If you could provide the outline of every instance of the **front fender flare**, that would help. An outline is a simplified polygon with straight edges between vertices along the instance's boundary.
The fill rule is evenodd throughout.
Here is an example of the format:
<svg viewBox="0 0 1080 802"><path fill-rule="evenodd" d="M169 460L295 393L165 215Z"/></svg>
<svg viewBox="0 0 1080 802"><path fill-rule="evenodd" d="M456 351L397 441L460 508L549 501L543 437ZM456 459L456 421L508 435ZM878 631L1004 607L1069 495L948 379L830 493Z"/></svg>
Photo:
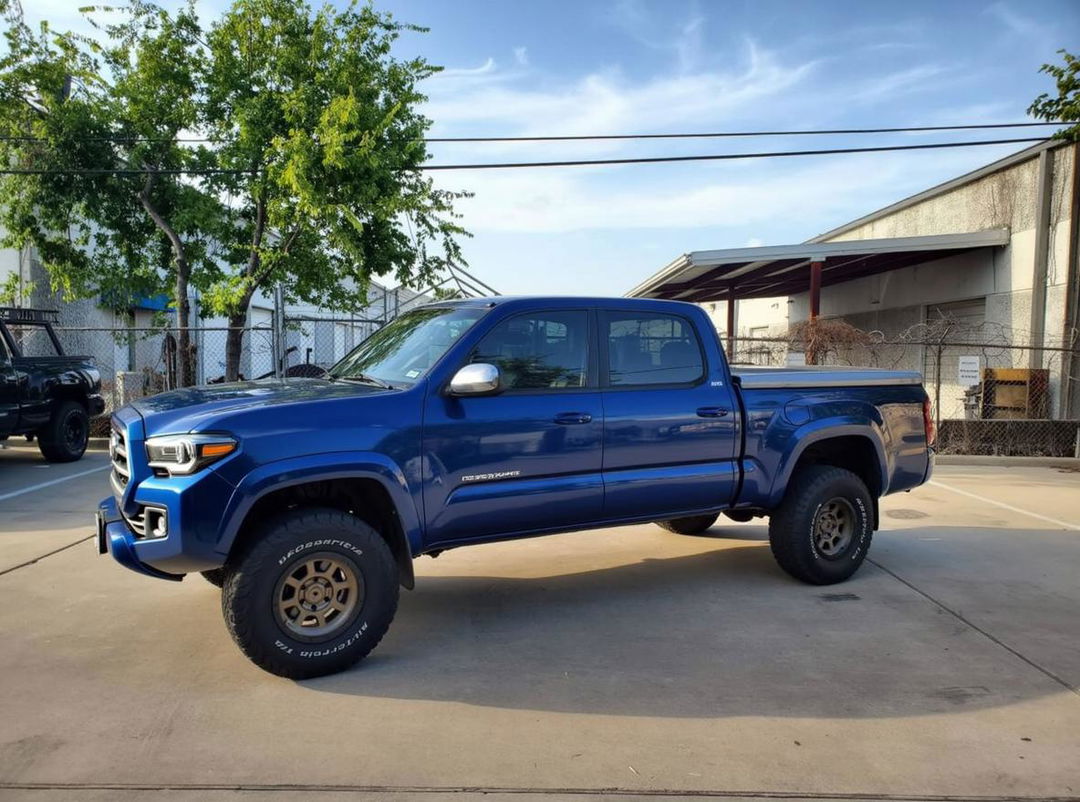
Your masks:
<svg viewBox="0 0 1080 802"><path fill-rule="evenodd" d="M223 514L219 540L215 550L224 556L229 554L244 521L256 502L268 494L287 487L318 481L337 479L371 479L379 482L387 492L397 512L404 538L403 553L409 557L408 565L403 566L406 587L411 587L412 573L411 558L420 552L423 534L420 519L403 469L384 455L371 452L334 452L293 458L266 463L251 471L237 485Z"/></svg>

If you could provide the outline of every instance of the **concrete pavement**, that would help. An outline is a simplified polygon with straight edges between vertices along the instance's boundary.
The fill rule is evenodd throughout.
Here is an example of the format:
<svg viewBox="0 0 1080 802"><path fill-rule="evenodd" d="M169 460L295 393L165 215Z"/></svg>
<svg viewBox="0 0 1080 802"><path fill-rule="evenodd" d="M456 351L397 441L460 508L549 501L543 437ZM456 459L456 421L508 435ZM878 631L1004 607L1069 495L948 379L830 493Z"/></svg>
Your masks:
<svg viewBox="0 0 1080 802"><path fill-rule="evenodd" d="M417 590L405 593L391 632L372 656L346 674L298 683L263 674L239 654L221 624L218 591L197 576L176 584L140 577L98 556L89 541L10 570L89 533L89 513L107 485L100 471L0 502L0 638L0 799L268 798L489 799L669 796L867 798L1080 797L1080 530L1080 474L1048 468L940 468L934 485L885 500L869 563L849 583L825 588L804 586L782 575L769 554L764 525L721 521L707 537L679 537L649 524L462 549L417 562ZM0 452L0 495L47 472ZM67 468L93 469L95 456Z"/></svg>

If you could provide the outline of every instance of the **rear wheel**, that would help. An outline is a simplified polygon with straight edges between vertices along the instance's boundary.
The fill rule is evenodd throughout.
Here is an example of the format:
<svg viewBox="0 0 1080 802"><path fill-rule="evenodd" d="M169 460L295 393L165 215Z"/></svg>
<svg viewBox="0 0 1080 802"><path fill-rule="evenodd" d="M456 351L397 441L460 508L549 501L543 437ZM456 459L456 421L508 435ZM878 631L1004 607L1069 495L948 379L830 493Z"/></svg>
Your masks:
<svg viewBox="0 0 1080 802"><path fill-rule="evenodd" d="M78 401L64 401L57 406L50 421L37 432L39 449L44 457L51 462L69 462L79 460L87 448L89 436L89 419L85 408Z"/></svg>
<svg viewBox="0 0 1080 802"><path fill-rule="evenodd" d="M250 548L233 565L223 587L222 608L228 630L242 651L261 668L285 678L304 679L342 671L368 654L384 636L394 616L398 600L398 570L388 545L370 525L351 515L331 509L301 509L268 523Z"/></svg>
<svg viewBox="0 0 1080 802"><path fill-rule="evenodd" d="M855 573L865 558L872 539L872 498L864 482L852 472L831 466L811 465L800 470L793 476L781 506L771 514L769 528L770 547L777 562L789 575L808 583L822 585L843 581Z"/></svg>
<svg viewBox="0 0 1080 802"><path fill-rule="evenodd" d="M696 535L704 533L718 520L718 514L708 514L655 522L660 527L674 533L686 535Z"/></svg>

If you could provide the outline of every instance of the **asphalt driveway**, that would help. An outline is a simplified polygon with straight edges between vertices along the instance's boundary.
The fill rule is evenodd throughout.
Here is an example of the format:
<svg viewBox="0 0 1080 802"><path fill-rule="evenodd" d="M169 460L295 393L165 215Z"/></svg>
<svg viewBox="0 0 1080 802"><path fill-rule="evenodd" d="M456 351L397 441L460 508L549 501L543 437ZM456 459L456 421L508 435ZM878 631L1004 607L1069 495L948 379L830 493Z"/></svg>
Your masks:
<svg viewBox="0 0 1080 802"><path fill-rule="evenodd" d="M351 672L298 683L261 673L234 648L221 622L218 591L197 577L175 584L140 577L99 556L88 537L94 501L107 492L103 453L71 465L44 468L34 449L0 450L0 797L6 799L241 798L490 799L611 797L1042 798L1080 795L1080 474L1047 468L940 467L934 484L887 500L868 564L847 584L823 588L801 585L780 572L771 559L763 525L722 522L706 537L679 537L651 525L592 531L453 551L417 562L417 590L404 593L396 621L378 651Z"/></svg>

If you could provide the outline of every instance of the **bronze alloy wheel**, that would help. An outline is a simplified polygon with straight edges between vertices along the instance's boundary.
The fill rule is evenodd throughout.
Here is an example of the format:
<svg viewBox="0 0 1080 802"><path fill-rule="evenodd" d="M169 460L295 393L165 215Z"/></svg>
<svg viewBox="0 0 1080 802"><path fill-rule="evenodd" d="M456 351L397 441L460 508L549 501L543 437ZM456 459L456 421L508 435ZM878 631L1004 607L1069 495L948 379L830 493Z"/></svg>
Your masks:
<svg viewBox="0 0 1080 802"><path fill-rule="evenodd" d="M814 545L820 555L827 559L837 559L842 556L851 543L857 527L857 519L851 503L844 498L836 497L825 502L818 508L813 527Z"/></svg>
<svg viewBox="0 0 1080 802"><path fill-rule="evenodd" d="M277 623L291 637L301 641L321 642L335 637L356 618L363 606L364 596L364 582L361 573L354 561L339 553L331 552L321 552L304 556L291 563L283 572L277 583L273 597Z"/></svg>

